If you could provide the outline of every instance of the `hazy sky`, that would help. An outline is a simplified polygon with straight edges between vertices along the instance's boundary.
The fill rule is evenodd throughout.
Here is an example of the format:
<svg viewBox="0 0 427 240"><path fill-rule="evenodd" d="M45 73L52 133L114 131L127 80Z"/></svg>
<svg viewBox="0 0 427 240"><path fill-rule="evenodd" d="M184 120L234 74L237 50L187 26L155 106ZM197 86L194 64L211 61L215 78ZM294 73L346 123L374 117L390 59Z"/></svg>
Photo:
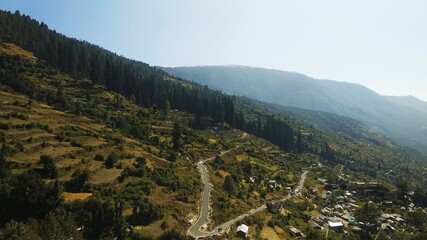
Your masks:
<svg viewBox="0 0 427 240"><path fill-rule="evenodd" d="M75 0L71 1L49 0L0 0L0 8L12 11L17 10L47 24L51 28L68 36L89 41L124 56L146 62L152 65L168 66L237 64L295 71L314 77L359 83L385 95L413 95L427 101L427 1L423 0L311 0L279 0L275 1L263 0L256 1L246 0L133 0L110 1L106 0Z"/></svg>

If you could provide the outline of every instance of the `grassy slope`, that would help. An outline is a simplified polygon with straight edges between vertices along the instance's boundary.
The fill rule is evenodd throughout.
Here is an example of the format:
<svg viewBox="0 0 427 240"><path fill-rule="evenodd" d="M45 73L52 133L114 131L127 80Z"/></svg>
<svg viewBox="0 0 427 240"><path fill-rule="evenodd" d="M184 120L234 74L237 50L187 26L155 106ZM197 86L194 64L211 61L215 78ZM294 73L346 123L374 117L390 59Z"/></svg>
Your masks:
<svg viewBox="0 0 427 240"><path fill-rule="evenodd" d="M0 46L0 51L5 54L15 54L18 50L29 66L22 74L22 81L30 82L38 89L43 89L55 94L59 86L63 89L63 94L70 103L80 103L107 116L107 119L124 116L139 120L138 124L148 129L147 138L142 140L133 137L129 132L121 130L119 126L112 126L109 121L58 110L41 102L33 100L2 85L0 91L1 113L0 122L8 126L8 130L0 130L6 134L8 145L16 151L7 158L16 173L35 166L41 154L47 154L53 156L60 171L60 180L67 181L77 169L88 169L91 174L89 191L104 198L108 198L128 190L128 184L153 181L144 177L128 177L121 183L116 179L126 167L132 168L136 158L142 156L147 160L147 166L151 169L165 169L172 166L174 175L184 184L176 191L172 191L166 187L156 184L147 197L154 203L163 207L165 214L164 218L147 226L141 227L138 231L155 236L161 233L161 222L166 221L169 228L176 228L185 231L189 225L188 220L197 216L200 197L200 176L193 163L203 158L214 156L220 152L237 146L241 147L223 156L220 163L213 161L208 164L214 188L212 201L214 225L220 223L242 213L268 199L277 198L284 195L284 190L270 191L262 184L250 185L243 167L250 161L252 168L252 173L259 181L264 178L279 178L285 186L293 186L298 179L301 167L319 161L319 157L311 154L289 154L281 151L275 146L261 139L249 136L243 140L239 139L242 133L220 124L204 130L184 129L182 154L174 164L165 159L165 150L171 149L173 121L181 121L186 126L195 117L187 113L171 111L166 116L138 106L121 96L112 92L106 91L104 87L92 84L86 79L76 79L52 69L31 58L31 54L11 45ZM342 164L358 173L351 174L352 180L377 180L374 178L365 176L369 170L374 170L379 178L384 180L383 184L390 188L394 187L392 183L402 176L422 184L426 183L425 170L392 150L395 146L384 146L383 142L374 145L370 139L354 139L343 134L325 133L296 119L288 118L293 126L301 131L305 139L314 147L320 148L326 140L338 154L345 155L348 161L334 164ZM240 196L235 195L229 196L221 187L227 174L234 174L238 180L236 184ZM112 152L119 153L120 159L114 168L107 169L103 161L94 160L95 155L100 154L105 158ZM87 198L88 194L64 194L67 200ZM126 202L124 212L125 216L132 213L130 202ZM117 109L116 102L119 98L120 105ZM250 105L238 107L250 109Z"/></svg>
<svg viewBox="0 0 427 240"><path fill-rule="evenodd" d="M1 130L6 136L8 146L16 151L6 158L13 168L12 172L19 173L29 168L38 166L38 161L41 155L53 156L60 173L59 178L62 182L68 181L77 169L88 169L91 173L89 182L95 186L108 186L119 190L124 188L127 183L140 181L136 178L130 178L120 184L116 180L126 166L131 167L137 157L145 157L148 166L152 168L161 168L171 163L159 156L158 146L137 140L123 134L120 130L109 127L102 123L83 116L56 110L52 107L40 102L31 100L25 95L16 92L0 84L0 123L8 126L8 130ZM30 81L41 88L54 90L59 84L63 87L65 96L82 102L87 90L95 101L96 108L110 109L114 102L116 94L106 91L102 86L94 86L86 89L80 86L88 84L88 80L76 80L62 73L58 73L39 79L37 74L26 73L25 81ZM150 198L157 204L161 204L168 213L165 218L169 219L169 227L174 228L190 212L196 212L199 195L190 196L188 203L174 201L176 193L171 193L158 185ZM188 159L182 158L176 164L176 175L184 181L193 181L197 183L199 178L198 172ZM172 121L161 121L154 116L152 129L150 137L161 136L160 141L169 142L171 138ZM115 168L107 169L104 162L93 160L97 154L102 155L105 159L113 152L122 156ZM133 114L143 109L123 99L121 114ZM3 53L14 54L19 48L9 44L8 47L0 49ZM78 194L64 193L65 200L79 199ZM169 118L188 118L185 114L172 112ZM65 132L71 132L71 136L61 141L57 137ZM32 56L30 52L23 52L22 57ZM73 146L72 141L78 142L79 146ZM170 199L167 201L160 201L159 199ZM29 127L30 123L36 127ZM131 212L129 208L124 212ZM43 128L37 127L39 123ZM67 131L70 127L73 131Z"/></svg>
<svg viewBox="0 0 427 240"><path fill-rule="evenodd" d="M188 226L188 220L197 216L201 190L200 177L194 163L201 158L214 156L220 152L241 144L242 148L231 152L224 157L225 165L238 169L242 168L239 158L256 153L256 157L250 158L256 170L272 177L280 170L297 174L299 168L274 146L264 140L250 136L244 143L239 139L243 132L221 125L205 130L189 129L184 131L184 152L174 164L164 159L163 149L171 149L173 121L188 123L194 117L190 114L172 111L166 116L133 104L123 97L98 85L92 85L88 79L76 79L45 66L34 58L32 54L8 43L0 47L0 54L20 55L27 66L27 71L21 73L24 81L54 94L60 86L67 101L74 103L79 102L89 106L111 117L119 115L133 117L143 111L146 117L139 117L143 125L149 128L147 140L139 140L99 119L59 110L42 102L34 100L3 85L0 85L0 122L5 129L0 130L6 137L6 143L13 151L7 158L14 173L20 173L27 169L40 167L38 161L41 155L48 155L53 157L59 170L59 180L65 184L77 170L88 170L90 174L90 189L83 193L63 193L66 202L89 197L93 194L103 197L111 197L111 192L118 194L125 191L127 185L151 179L128 177L121 183L117 179L126 167L133 168L136 157L144 157L150 169L164 168L173 165L175 175L183 185L196 190L196 194L188 195L183 201L183 190L171 191L165 187L156 185L147 197L154 203L163 207L165 214L164 218L147 226L141 227L136 230L155 237L162 232L160 226L162 221L166 221L168 228L176 228L184 231ZM212 178L216 189L213 200L214 222L219 223L258 205L263 201L256 191L247 193L248 198L244 201L235 196L228 198L233 204L233 211L228 215L220 214L224 209L216 204L218 198L227 195L222 188L223 180L216 175L217 170L211 167ZM118 154L120 159L111 170L105 166L105 162L93 159L99 154L105 159L112 153ZM248 184L244 182L245 175L241 170L235 173L241 181L239 185L248 188ZM124 215L130 215L132 211L130 202L125 204ZM280 192L269 194L269 198L280 197ZM115 109L116 99L120 99L120 110ZM221 165L214 167L225 168Z"/></svg>
<svg viewBox="0 0 427 240"><path fill-rule="evenodd" d="M94 185L105 186L121 189L128 183L139 181L136 177L119 184L116 180L126 166L131 167L136 157L145 157L150 167L155 168L160 168L170 163L155 154L155 148L142 142L127 137L118 131L84 117L55 110L51 107L36 101L32 101L32 108L28 107L28 97L9 90L2 87L0 94L0 111L2 115L0 122L9 126L9 130L0 130L6 135L8 145L17 151L7 158L12 167L12 172L18 173L32 167L37 167L40 155L48 155L53 157L60 173L59 178L62 182L69 180L74 172L79 169L88 169L90 173L90 183ZM172 201L161 202L162 206L172 213L183 212L183 217L189 212L197 211L198 195L191 197L187 203L173 201L175 193L170 193L159 186L153 191L152 202L161 203L155 199L168 199ZM177 164L176 172L181 178L194 180L198 179L198 173L185 158ZM116 163L117 168L107 169L102 161L93 160L98 153L106 158L113 152L118 153L124 157ZM72 137L63 141L56 139L63 129L70 126L83 130L80 135L77 131ZM49 126L47 130L36 127L32 128L21 128L17 125L36 123ZM83 195L79 198L79 194L65 193L64 200L80 199L88 196ZM181 219L171 219L169 225L173 228ZM82 146L75 147L71 144L74 139ZM116 144L117 139L123 140L121 144ZM18 113L19 117L13 117L14 113ZM22 151L18 150L22 145ZM131 211L125 209L125 213Z"/></svg>

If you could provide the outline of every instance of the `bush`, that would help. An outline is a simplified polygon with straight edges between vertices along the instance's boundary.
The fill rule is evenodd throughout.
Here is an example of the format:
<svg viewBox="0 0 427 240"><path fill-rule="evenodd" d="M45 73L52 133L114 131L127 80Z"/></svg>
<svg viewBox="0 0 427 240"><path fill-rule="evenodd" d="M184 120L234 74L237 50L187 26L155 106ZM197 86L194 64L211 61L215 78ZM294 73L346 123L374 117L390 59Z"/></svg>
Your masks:
<svg viewBox="0 0 427 240"><path fill-rule="evenodd" d="M66 190L72 192L80 192L85 188L86 184L89 179L90 176L88 171L87 170L83 171L78 170L73 174L73 178L64 185Z"/></svg>
<svg viewBox="0 0 427 240"><path fill-rule="evenodd" d="M40 161L39 161L43 166L43 171L41 171L41 174L43 178L48 178L53 179L58 177L58 170L56 166L52 157L45 155L41 155L40 157Z"/></svg>
<svg viewBox="0 0 427 240"><path fill-rule="evenodd" d="M8 222L4 228L0 230L0 239L17 240L26 239L37 240L41 240L42 238L32 229L30 225L21 222L17 222L13 220L9 222Z"/></svg>
<svg viewBox="0 0 427 240"><path fill-rule="evenodd" d="M0 206L7 208L3 212L8 212L10 219L25 220L29 217L36 218L40 218L55 208L61 203L59 182L57 181L53 184L46 185L40 175L31 170L12 178L10 184L14 186L14 187L10 193L9 206Z"/></svg>
<svg viewBox="0 0 427 240"><path fill-rule="evenodd" d="M38 229L39 235L45 240L68 239L75 239L73 240L83 239L81 233L77 230L78 226L74 221L72 214L63 210L57 210L50 213L42 220Z"/></svg>
<svg viewBox="0 0 427 240"><path fill-rule="evenodd" d="M168 154L169 152L167 159L168 160L172 162L176 162L177 161L178 155L175 151L169 151Z"/></svg>
<svg viewBox="0 0 427 240"><path fill-rule="evenodd" d="M104 161L104 157L102 155L98 154L96 154L94 158L94 160L99 161Z"/></svg>
<svg viewBox="0 0 427 240"><path fill-rule="evenodd" d="M8 130L9 129L9 125L4 123L0 123L0 129L4 130Z"/></svg>
<svg viewBox="0 0 427 240"><path fill-rule="evenodd" d="M112 233L114 225L115 214L115 210L111 202L91 197L84 201L77 201L67 206L69 207L68 211L74 213L76 217L76 221L79 226L83 225L85 227L83 230L83 235L84 239L114 239L102 235Z"/></svg>
<svg viewBox="0 0 427 240"><path fill-rule="evenodd" d="M117 154L115 153L111 153L113 154L110 154L105 163L105 166L108 168L113 168L114 165L118 160L119 159Z"/></svg>
<svg viewBox="0 0 427 240"><path fill-rule="evenodd" d="M188 240L188 238L183 234L178 231L179 230L171 229L173 230L169 230L162 234L158 239L159 240Z"/></svg>
<svg viewBox="0 0 427 240"><path fill-rule="evenodd" d="M163 211L160 206L152 204L148 199L144 199L133 203L133 209L132 214L129 218L129 222L135 225L143 225L145 226L150 224L155 221L163 218Z"/></svg>
<svg viewBox="0 0 427 240"><path fill-rule="evenodd" d="M76 142L78 141L72 140L71 142L71 146L76 147L82 148L84 146L82 144L78 143Z"/></svg>
<svg viewBox="0 0 427 240"><path fill-rule="evenodd" d="M1 130L0 132L0 143L2 143L6 142L6 136Z"/></svg>

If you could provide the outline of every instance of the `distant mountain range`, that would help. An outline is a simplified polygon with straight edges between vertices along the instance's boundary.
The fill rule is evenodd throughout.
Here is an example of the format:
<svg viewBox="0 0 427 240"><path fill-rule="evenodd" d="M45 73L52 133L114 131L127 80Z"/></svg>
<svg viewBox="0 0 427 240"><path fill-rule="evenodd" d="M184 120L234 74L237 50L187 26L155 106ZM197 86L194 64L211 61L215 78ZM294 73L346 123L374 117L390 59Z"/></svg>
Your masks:
<svg viewBox="0 0 427 240"><path fill-rule="evenodd" d="M382 96L362 85L329 80L315 79L302 74L277 70L232 65L232 66L163 67L162 69L172 75L202 84L229 94L247 97L266 102L288 106L333 113L359 120L375 130L396 139L400 142L427 154L427 103L411 96L403 97Z"/></svg>

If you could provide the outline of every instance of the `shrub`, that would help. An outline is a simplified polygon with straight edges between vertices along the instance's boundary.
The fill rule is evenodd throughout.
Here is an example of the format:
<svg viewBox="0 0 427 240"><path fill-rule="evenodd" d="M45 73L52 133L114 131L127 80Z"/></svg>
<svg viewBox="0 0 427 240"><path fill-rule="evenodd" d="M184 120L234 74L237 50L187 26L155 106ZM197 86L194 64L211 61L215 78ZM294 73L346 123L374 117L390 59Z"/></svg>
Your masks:
<svg viewBox="0 0 427 240"><path fill-rule="evenodd" d="M81 144L74 140L71 141L71 146L75 147L79 147L79 148L83 147L82 144Z"/></svg>
<svg viewBox="0 0 427 240"><path fill-rule="evenodd" d="M42 238L33 230L29 224L26 224L21 222L17 222L13 220L9 222L8 222L4 228L0 230L0 239L20 240L21 239L41 240Z"/></svg>
<svg viewBox="0 0 427 240"><path fill-rule="evenodd" d="M9 125L4 123L0 123L0 129L4 130L8 130L9 129Z"/></svg>
<svg viewBox="0 0 427 240"><path fill-rule="evenodd" d="M1 130L0 132L0 143L2 143L6 142L6 136Z"/></svg>
<svg viewBox="0 0 427 240"><path fill-rule="evenodd" d="M99 161L104 161L104 157L102 155L98 154L96 154L94 158L94 160Z"/></svg>
<svg viewBox="0 0 427 240"><path fill-rule="evenodd" d="M42 155L41 157L40 155L40 161L39 161L43 166L43 170L41 173L42 177L47 178L53 179L58 177L58 170L56 166L52 157L46 155Z"/></svg>
<svg viewBox="0 0 427 240"><path fill-rule="evenodd" d="M66 190L72 192L78 192L82 191L85 187L87 182L88 181L90 176L88 171L86 170L82 171L78 170L73 174L73 178L64 185Z"/></svg>
<svg viewBox="0 0 427 240"><path fill-rule="evenodd" d="M105 163L105 166L108 168L113 168L114 165L118 160L119 159L117 154L115 153L111 153L113 154L110 154Z"/></svg>
<svg viewBox="0 0 427 240"><path fill-rule="evenodd" d="M187 240L188 238L183 234L178 231L179 230L171 229L173 230L169 230L162 234L158 239L161 240Z"/></svg>

